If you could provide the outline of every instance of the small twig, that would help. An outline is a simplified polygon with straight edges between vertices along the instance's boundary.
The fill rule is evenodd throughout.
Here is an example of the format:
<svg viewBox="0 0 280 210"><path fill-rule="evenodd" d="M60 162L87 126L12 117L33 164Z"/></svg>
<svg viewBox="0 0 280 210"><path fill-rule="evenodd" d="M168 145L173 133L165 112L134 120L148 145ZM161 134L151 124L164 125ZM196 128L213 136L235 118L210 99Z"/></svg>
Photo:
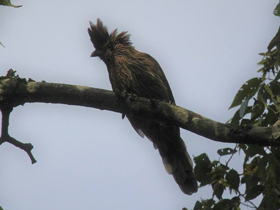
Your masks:
<svg viewBox="0 0 280 210"><path fill-rule="evenodd" d="M33 149L33 145L29 143L23 143L10 136L8 132L9 122L9 118L10 114L13 109L12 107L8 106L0 106L0 107L2 114L2 131L0 139L0 145L5 142L7 142L14 145L14 146L18 147L26 152L31 160L32 164L33 164L37 162L33 155L31 151Z"/></svg>
<svg viewBox="0 0 280 210"><path fill-rule="evenodd" d="M246 201L245 197L243 193L242 195L239 191L239 198L240 196L243 197L245 200L245 202L247 202L253 206L251 206L242 202L241 203L242 205L252 208L258 209L258 208L254 203L249 200Z"/></svg>
<svg viewBox="0 0 280 210"><path fill-rule="evenodd" d="M227 167L229 163L233 156L236 152L235 152L233 153L232 153L230 157L226 163L226 165ZM234 149L234 151L236 151L237 145L238 145L237 143Z"/></svg>

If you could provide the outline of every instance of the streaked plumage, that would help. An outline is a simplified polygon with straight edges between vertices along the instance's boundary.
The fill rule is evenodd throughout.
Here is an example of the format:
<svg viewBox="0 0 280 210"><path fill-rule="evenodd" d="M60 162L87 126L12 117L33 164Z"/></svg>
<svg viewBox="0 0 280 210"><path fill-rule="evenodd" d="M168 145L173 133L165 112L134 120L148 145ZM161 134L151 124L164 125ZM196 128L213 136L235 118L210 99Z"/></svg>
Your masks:
<svg viewBox="0 0 280 210"><path fill-rule="evenodd" d="M117 33L117 28L109 34L107 29L103 24L100 19L97 19L97 24L90 23L90 27L87 31L96 50L90 55L94 57L98 56L103 60L107 67L113 91L117 93L124 92L147 98L165 101L176 104L169 84L160 66L156 60L148 54L137 51L132 45L129 35L125 32ZM143 118L139 116L127 115L127 117L134 128L140 136L144 137L144 135L149 138L158 149L163 161L166 171L173 176L183 192L190 195L197 191L197 184L193 172L192 160L187 152L185 144L181 138L179 127L160 121Z"/></svg>

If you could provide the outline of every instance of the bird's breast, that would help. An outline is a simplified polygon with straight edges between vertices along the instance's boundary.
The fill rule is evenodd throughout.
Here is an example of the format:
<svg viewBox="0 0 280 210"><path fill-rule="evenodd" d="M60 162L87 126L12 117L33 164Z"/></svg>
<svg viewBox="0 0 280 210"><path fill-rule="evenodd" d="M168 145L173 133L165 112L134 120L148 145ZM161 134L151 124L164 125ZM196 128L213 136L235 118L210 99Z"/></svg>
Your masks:
<svg viewBox="0 0 280 210"><path fill-rule="evenodd" d="M118 91L123 92L123 91L131 93L133 93L133 91L132 90L135 85L133 79L132 73L131 72L127 67L126 65L118 65L118 66L114 68L110 68L109 72L109 76L113 91L115 92Z"/></svg>

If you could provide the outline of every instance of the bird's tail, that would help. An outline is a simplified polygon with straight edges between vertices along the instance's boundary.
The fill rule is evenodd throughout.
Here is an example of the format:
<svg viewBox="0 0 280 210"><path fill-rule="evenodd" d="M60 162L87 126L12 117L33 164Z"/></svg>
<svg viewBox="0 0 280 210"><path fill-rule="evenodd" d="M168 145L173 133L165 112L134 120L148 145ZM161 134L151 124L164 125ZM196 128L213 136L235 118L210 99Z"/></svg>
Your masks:
<svg viewBox="0 0 280 210"><path fill-rule="evenodd" d="M162 144L158 145L159 152L162 158L163 163L167 172L170 174L172 174L176 182L184 193L190 195L193 193L197 192L198 187L197 182L194 175L193 168L193 164L189 154L188 153L184 142L179 136L179 139L177 140L175 149L166 145L166 141L162 146Z"/></svg>
<svg viewBox="0 0 280 210"><path fill-rule="evenodd" d="M127 116L134 128L141 137L147 136L153 143L155 148L158 149L163 161L166 171L170 174L172 174L175 180L181 189L184 193L190 195L193 193L197 192L197 182L194 175L192 161L187 151L186 146L183 140L181 139L179 127L173 126L168 125L162 122L144 119L139 117L131 116Z"/></svg>

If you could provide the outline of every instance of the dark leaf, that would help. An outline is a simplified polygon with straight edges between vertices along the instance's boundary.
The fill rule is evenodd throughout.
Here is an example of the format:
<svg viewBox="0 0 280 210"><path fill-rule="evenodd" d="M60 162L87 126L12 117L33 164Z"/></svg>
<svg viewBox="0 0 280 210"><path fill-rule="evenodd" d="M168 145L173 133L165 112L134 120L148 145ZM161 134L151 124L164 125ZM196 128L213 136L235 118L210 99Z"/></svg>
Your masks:
<svg viewBox="0 0 280 210"><path fill-rule="evenodd" d="M267 48L269 51L274 47L280 44L280 26L278 30L278 31L273 39L272 39ZM274 9L278 8L277 9L279 13L279 7L277 4L277 7Z"/></svg>
<svg viewBox="0 0 280 210"><path fill-rule="evenodd" d="M223 199L218 202L213 208L212 210L240 210L239 205L240 205L240 201L239 197L234 197L230 200L231 199Z"/></svg>
<svg viewBox="0 0 280 210"><path fill-rule="evenodd" d="M239 122L241 118L240 119L239 108L235 113L233 117L230 122L232 124L239 125Z"/></svg>
<svg viewBox="0 0 280 210"><path fill-rule="evenodd" d="M248 99L252 98L256 93L258 91L259 87L262 82L262 79L257 77L249 80L244 84L242 86L236 95L230 107L228 108L230 109L241 104L243 101L243 100L247 98Z"/></svg>
<svg viewBox="0 0 280 210"><path fill-rule="evenodd" d="M233 154L237 152L237 151L231 148L222 148L224 149L220 149L216 152L221 156L223 156Z"/></svg>
<svg viewBox="0 0 280 210"><path fill-rule="evenodd" d="M234 191L238 191L239 186L240 182L239 174L234 170L233 169L231 170L226 174L226 178L227 182L230 186L230 188L236 190Z"/></svg>
<svg viewBox="0 0 280 210"><path fill-rule="evenodd" d="M268 98L269 100L270 96L266 90L265 91L264 85L266 84L262 84L261 83L260 88L257 95L257 99L263 103L264 102L260 100L261 97L264 101L266 104L266 102Z"/></svg>
<svg viewBox="0 0 280 210"><path fill-rule="evenodd" d="M232 200L228 199L224 199L220 200L217 204L216 203L212 210L225 210L230 208L230 201Z"/></svg>
<svg viewBox="0 0 280 210"><path fill-rule="evenodd" d="M271 89L272 94L276 95L280 95L280 83L278 81L274 80L269 84L270 91ZM271 97L271 92L270 95Z"/></svg>
<svg viewBox="0 0 280 210"><path fill-rule="evenodd" d="M267 156L265 156L261 158L258 165L259 167L258 173L258 177L263 180L265 180L267 177L267 172L268 160Z"/></svg>
<svg viewBox="0 0 280 210"><path fill-rule="evenodd" d="M267 155L269 162L268 160L268 165L266 173L268 181L271 186L275 186L275 188L278 188L277 190L275 189L275 191L279 191L279 184L280 170L279 164L279 159L273 154L275 152L273 151L274 152Z"/></svg>
<svg viewBox="0 0 280 210"><path fill-rule="evenodd" d="M195 205L193 210L201 210L202 208L203 207L201 202L199 201L198 200L195 204Z"/></svg>
<svg viewBox="0 0 280 210"><path fill-rule="evenodd" d="M265 108L264 104L259 101L260 100L255 100L254 104L251 111L252 111L251 114L251 120L254 120L260 117L263 113L265 109Z"/></svg>
<svg viewBox="0 0 280 210"><path fill-rule="evenodd" d="M273 13L275 16L280 16L280 3L278 4L277 5L274 10Z"/></svg>
<svg viewBox="0 0 280 210"><path fill-rule="evenodd" d="M245 175L243 176L241 180L241 183L245 183L246 185L246 192L244 193L247 193L252 187L257 185L260 181L260 178L259 178L257 173L251 173L253 174Z"/></svg>
<svg viewBox="0 0 280 210"><path fill-rule="evenodd" d="M203 207L203 210L208 210L212 209L212 206L216 203L214 199L201 199L201 203Z"/></svg>
<svg viewBox="0 0 280 210"><path fill-rule="evenodd" d="M268 191L266 191L261 203L259 207L259 209L265 209L263 210L270 209L268 210L272 209L270 210L278 209L276 210L280 209L280 205L279 196L272 190Z"/></svg>
<svg viewBox="0 0 280 210"><path fill-rule="evenodd" d="M246 125L250 124L251 120L247 119L242 119L240 125Z"/></svg>
<svg viewBox="0 0 280 210"><path fill-rule="evenodd" d="M264 120L262 122L262 126L268 126L272 125L278 120L278 116L270 109L268 109L268 111L264 116ZM272 107L273 110L273 106L269 106Z"/></svg>
<svg viewBox="0 0 280 210"><path fill-rule="evenodd" d="M212 184L213 194L214 195L220 200L221 198L222 200L222 195L224 191L225 188L224 185L219 183L219 181L215 182Z"/></svg>
<svg viewBox="0 0 280 210"><path fill-rule="evenodd" d="M211 183L211 179L209 175L209 174L211 171L211 167L210 165L211 163L208 157L205 153L202 154L196 157L194 157L194 161L196 165L195 164L194 173L195 175L197 180L199 181L201 186L207 185L207 184Z"/></svg>
<svg viewBox="0 0 280 210"><path fill-rule="evenodd" d="M261 194L265 188L263 185L254 185L256 186L252 186L247 192L245 198L246 201L251 200L255 198Z"/></svg>
<svg viewBox="0 0 280 210"><path fill-rule="evenodd" d="M264 149L264 147L255 145L248 145L248 148L246 152L244 153L250 157L252 157L258 154L261 155L265 155L267 154Z"/></svg>

